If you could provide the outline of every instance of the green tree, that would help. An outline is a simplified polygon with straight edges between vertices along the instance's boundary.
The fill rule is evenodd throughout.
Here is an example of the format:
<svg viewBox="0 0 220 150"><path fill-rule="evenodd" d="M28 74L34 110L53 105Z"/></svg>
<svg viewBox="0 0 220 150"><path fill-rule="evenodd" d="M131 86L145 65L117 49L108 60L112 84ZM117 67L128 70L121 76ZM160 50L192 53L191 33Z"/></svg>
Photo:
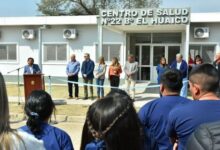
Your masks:
<svg viewBox="0 0 220 150"><path fill-rule="evenodd" d="M40 11L43 15L50 16L69 15L96 15L98 14L100 9L122 9L141 8L149 8L151 7L156 8L160 6L161 0L41 0L41 2L37 4L38 6L38 11Z"/></svg>

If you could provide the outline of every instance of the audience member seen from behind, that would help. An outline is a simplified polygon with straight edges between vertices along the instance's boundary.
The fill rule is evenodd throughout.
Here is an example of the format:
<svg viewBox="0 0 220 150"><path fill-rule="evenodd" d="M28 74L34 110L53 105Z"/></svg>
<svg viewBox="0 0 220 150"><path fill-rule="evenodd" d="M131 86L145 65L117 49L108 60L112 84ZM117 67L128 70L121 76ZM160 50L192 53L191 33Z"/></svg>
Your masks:
<svg viewBox="0 0 220 150"><path fill-rule="evenodd" d="M97 101L90 106L87 114L87 118L83 129L81 145L81 150L96 150L100 149L105 150L141 150L142 144L141 132L140 123L137 114L133 105L132 100L127 94L127 93L121 90L113 90L105 97L99 101Z"/></svg>
<svg viewBox="0 0 220 150"><path fill-rule="evenodd" d="M17 130L15 130L11 129L9 119L9 108L8 99L7 95L5 82L3 77L1 73L0 74L0 119L1 117L0 124L0 149L3 150L45 150L43 143L43 141L39 140L38 140L33 136L24 132Z"/></svg>
<svg viewBox="0 0 220 150"><path fill-rule="evenodd" d="M203 124L197 128L193 134L190 137L187 143L186 150L219 150L220 148L220 144L219 146L220 140L220 123L219 121L211 123Z"/></svg>
<svg viewBox="0 0 220 150"><path fill-rule="evenodd" d="M117 58L115 56L112 60L112 63L109 68L109 78L111 87L113 87L112 89L115 87L119 87L120 81L120 74L122 73L122 69L120 64Z"/></svg>
<svg viewBox="0 0 220 150"><path fill-rule="evenodd" d="M169 114L168 123L166 131L168 135L174 143L178 144L178 150L185 150L186 143L189 137L194 131L198 126L204 123L208 123L218 121L220 121L220 101L216 94L218 88L219 82L219 78L217 70L210 64L204 64L194 67L192 70L189 77L190 91L192 96L195 101L192 101L184 105L179 106L173 109Z"/></svg>
<svg viewBox="0 0 220 150"><path fill-rule="evenodd" d="M190 101L189 100L183 97L179 96L181 88L182 88L182 81L181 72L175 69L168 69L162 74L161 78L160 87L160 91L163 96L163 97L156 99L153 101L144 105L140 110L139 113L139 117L140 119L145 132L145 150L156 150L154 149L163 150L170 150L172 149L172 145L170 142L169 138L166 134L165 131L169 114L170 111L178 105L182 103L186 103Z"/></svg>
<svg viewBox="0 0 220 150"><path fill-rule="evenodd" d="M102 87L104 85L105 76L106 70L106 66L105 61L103 56L99 58L99 63L97 67L95 68L94 72L96 80L96 84L98 85L97 90L97 95L98 99L103 98L104 96L104 87ZM100 87L98 86L102 86Z"/></svg>
<svg viewBox="0 0 220 150"><path fill-rule="evenodd" d="M52 126L48 123L54 110L55 110L55 106L50 95L47 92L39 90L40 91L33 91L30 95L25 105L25 112L28 118L26 125L26 126L21 127L20 130L24 131L36 137L36 138L44 141L44 145L47 150L61 150L59 149L66 150L73 150L73 146L70 138L68 134L60 129Z"/></svg>

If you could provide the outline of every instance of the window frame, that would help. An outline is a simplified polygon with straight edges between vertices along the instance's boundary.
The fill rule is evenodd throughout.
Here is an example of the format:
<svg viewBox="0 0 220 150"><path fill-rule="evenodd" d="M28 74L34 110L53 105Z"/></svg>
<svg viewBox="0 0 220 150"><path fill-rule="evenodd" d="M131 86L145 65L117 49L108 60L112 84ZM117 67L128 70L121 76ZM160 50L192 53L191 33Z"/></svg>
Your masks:
<svg viewBox="0 0 220 150"><path fill-rule="evenodd" d="M69 45L68 42L43 42L42 45L42 64L49 65L66 64L68 60L69 49ZM44 46L47 45L66 45L66 60L60 61L55 60L51 61L46 61L44 60L45 52L45 48ZM57 57L57 52L56 54L56 59Z"/></svg>
<svg viewBox="0 0 220 150"><path fill-rule="evenodd" d="M18 42L0 42L0 45L6 45L7 47L7 58L8 56L8 45L15 45L16 49L16 59L14 60L10 60L6 59L4 60L0 60L0 64L19 64L19 47Z"/></svg>
<svg viewBox="0 0 220 150"><path fill-rule="evenodd" d="M124 58L123 57L123 42L103 42L102 45L120 45L120 53L119 51L120 56L118 57L119 59L120 64L122 65L123 63ZM98 65L98 58L101 56L97 53L99 53L99 46L98 48L99 44L97 43L98 42L94 43L94 46L96 50L96 55L99 57L96 57L96 61L95 61ZM111 64L111 60L109 61L105 60L106 64L109 65ZM110 56L109 53L110 55L110 50L108 48L108 57L110 57ZM103 51L102 52L103 54Z"/></svg>

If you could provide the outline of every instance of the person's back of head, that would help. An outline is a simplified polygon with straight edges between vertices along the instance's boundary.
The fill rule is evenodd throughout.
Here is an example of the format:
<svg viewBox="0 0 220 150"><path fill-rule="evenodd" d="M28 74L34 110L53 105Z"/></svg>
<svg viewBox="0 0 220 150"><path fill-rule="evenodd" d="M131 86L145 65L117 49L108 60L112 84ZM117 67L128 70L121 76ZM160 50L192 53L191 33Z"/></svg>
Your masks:
<svg viewBox="0 0 220 150"><path fill-rule="evenodd" d="M37 90L32 92L29 97L28 100L25 105L25 112L28 117L27 124L27 125L33 134L35 135L41 132L41 124L42 122L46 122L47 123L53 112L55 108L55 106L50 95L46 92L41 90Z"/></svg>
<svg viewBox="0 0 220 150"><path fill-rule="evenodd" d="M133 106L132 100L127 94L127 93L121 90L112 90L107 96L91 105L87 113L87 118L84 127L81 146L81 150L84 150L86 145L87 144L92 141L91 136L92 134L93 139L97 139L104 140L107 150L139 150L141 145L141 136L140 123L136 112Z"/></svg>
<svg viewBox="0 0 220 150"><path fill-rule="evenodd" d="M203 93L211 93L215 94L219 87L219 81L218 72L216 68L213 65L209 64L202 64L193 68L189 76L190 86L190 90L194 99L199 99Z"/></svg>
<svg viewBox="0 0 220 150"><path fill-rule="evenodd" d="M182 81L181 72L179 70L175 69L169 69L165 71L161 76L161 82L160 91L162 94L162 95L179 94L183 84L182 85Z"/></svg>
<svg viewBox="0 0 220 150"><path fill-rule="evenodd" d="M8 98L7 94L6 87L3 75L2 75L0 71L0 119L1 117L0 124L0 149L10 149L11 147L11 143L12 139L11 135L12 129L10 128L9 119L9 113Z"/></svg>

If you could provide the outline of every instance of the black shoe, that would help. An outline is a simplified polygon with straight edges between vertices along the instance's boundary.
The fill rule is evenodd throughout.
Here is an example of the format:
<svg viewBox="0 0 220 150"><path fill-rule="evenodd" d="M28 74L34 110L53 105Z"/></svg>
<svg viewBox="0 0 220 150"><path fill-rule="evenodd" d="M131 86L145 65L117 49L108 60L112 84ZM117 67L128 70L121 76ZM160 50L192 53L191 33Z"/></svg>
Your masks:
<svg viewBox="0 0 220 150"><path fill-rule="evenodd" d="M74 97L70 96L66 99L74 99L72 98Z"/></svg>
<svg viewBox="0 0 220 150"><path fill-rule="evenodd" d="M89 97L84 97L83 100L87 100L88 98Z"/></svg>

